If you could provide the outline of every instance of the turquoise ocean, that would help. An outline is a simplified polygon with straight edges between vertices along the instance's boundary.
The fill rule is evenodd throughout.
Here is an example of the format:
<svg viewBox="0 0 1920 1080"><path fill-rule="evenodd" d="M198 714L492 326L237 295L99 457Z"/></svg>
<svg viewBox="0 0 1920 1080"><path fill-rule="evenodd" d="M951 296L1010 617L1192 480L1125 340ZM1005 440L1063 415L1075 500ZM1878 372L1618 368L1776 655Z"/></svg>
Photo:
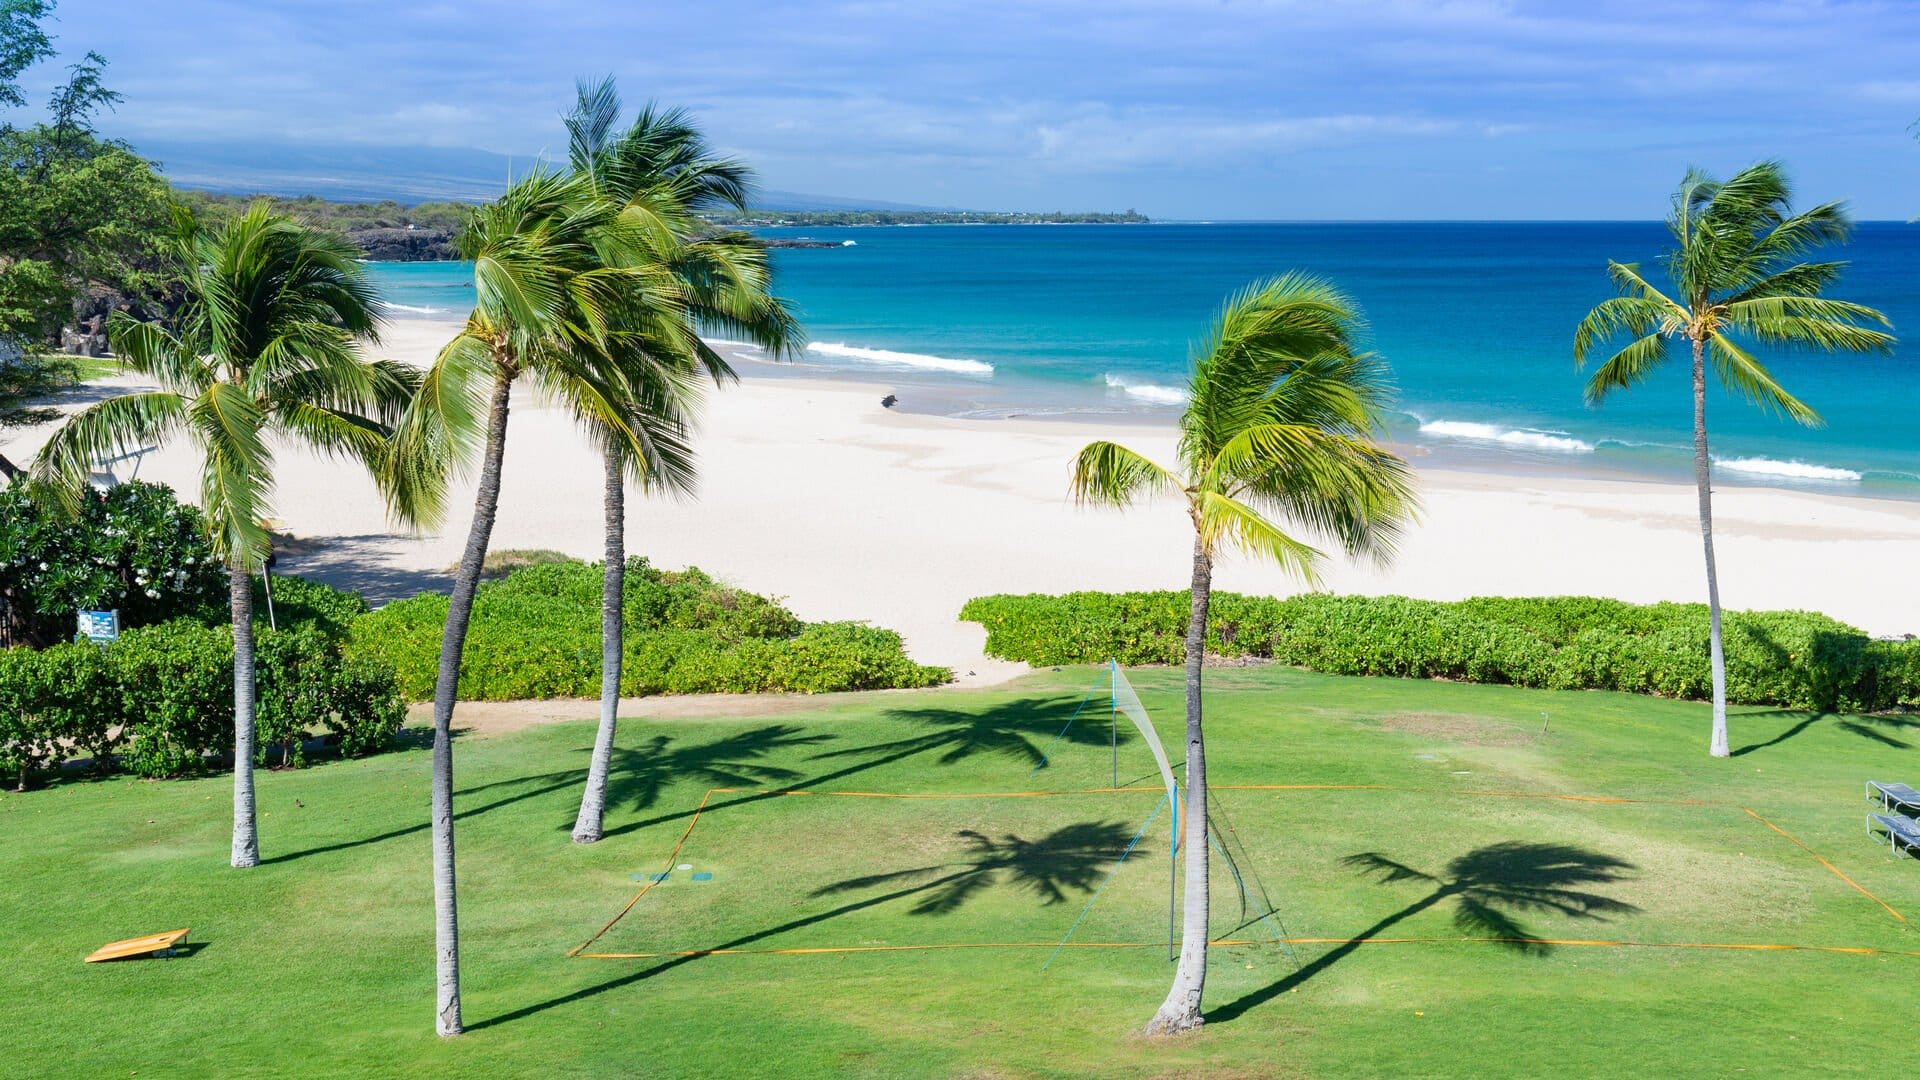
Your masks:
<svg viewBox="0 0 1920 1080"><path fill-rule="evenodd" d="M1177 411L1190 352L1226 294L1257 278L1298 269L1325 276L1357 299L1369 318L1369 346L1389 360L1399 391L1390 436L1434 461L1484 467L1679 477L1691 475L1691 412L1684 355L1650 382L1590 410L1571 356L1572 330L1589 307L1612 294L1604 271L1608 259L1655 264L1666 235L1659 223L1194 223L1121 226L951 226L775 229L766 235L819 240L836 246L775 250L779 289L798 309L811 344L793 365L762 367L743 349L732 350L755 373L850 377L895 387L904 409L958 416L1158 417ZM1707 406L1718 480L1920 499L1920 337L1890 357L1762 353L1779 379L1824 416L1824 428L1806 429L1714 391ZM1920 336L1920 225L1865 222L1838 256L1852 263L1833 295L1879 308ZM459 317L472 302L471 274L459 263L370 263L397 317Z"/></svg>

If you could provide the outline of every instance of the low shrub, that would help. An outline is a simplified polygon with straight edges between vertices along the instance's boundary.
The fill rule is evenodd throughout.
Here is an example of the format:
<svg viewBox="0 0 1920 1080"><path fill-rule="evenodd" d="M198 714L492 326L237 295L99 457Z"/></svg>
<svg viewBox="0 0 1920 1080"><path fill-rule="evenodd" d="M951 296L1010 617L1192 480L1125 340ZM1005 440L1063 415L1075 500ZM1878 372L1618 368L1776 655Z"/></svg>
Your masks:
<svg viewBox="0 0 1920 1080"><path fill-rule="evenodd" d="M1309 594L1283 599L1215 593L1210 607L1208 653L1225 658L1257 657L1328 673L1441 679L1567 689L1604 689L1698 700L1711 695L1708 612L1704 605L1666 603L1642 605L1589 597L1479 598L1456 602ZM1734 702L1810 710L1869 710L1920 705L1920 642L1873 641L1852 627L1815 612L1728 612L1725 618L1728 696ZM987 628L989 654L1036 664L1092 663L1114 658L1125 664L1184 662L1189 595L1175 591L1125 594L997 595L970 600L960 615Z"/></svg>
<svg viewBox="0 0 1920 1080"><path fill-rule="evenodd" d="M184 619L130 631L108 647L79 643L0 650L0 771L22 786L37 772L75 755L89 755L101 771L116 767L153 779L195 773L230 751L233 739L233 653L230 629ZM316 622L277 631L261 630L256 641L256 764L302 765L306 762L307 741L317 733L339 754L356 755L386 747L403 724L405 708L391 667L373 659L346 657L340 640L330 637Z"/></svg>
<svg viewBox="0 0 1920 1080"><path fill-rule="evenodd" d="M937 685L952 677L947 669L918 665L906 657L897 633L852 623L805 624L774 599L732 588L695 569L662 572L638 557L627 564L623 609L625 640L622 692L629 695L711 692L813 692ZM568 562L526 566L478 588L461 674L460 695L469 701L597 696L601 665L601 572L599 564ZM417 701L432 695L448 598L431 592L390 604L355 621L349 654L388 663L397 671L401 693Z"/></svg>

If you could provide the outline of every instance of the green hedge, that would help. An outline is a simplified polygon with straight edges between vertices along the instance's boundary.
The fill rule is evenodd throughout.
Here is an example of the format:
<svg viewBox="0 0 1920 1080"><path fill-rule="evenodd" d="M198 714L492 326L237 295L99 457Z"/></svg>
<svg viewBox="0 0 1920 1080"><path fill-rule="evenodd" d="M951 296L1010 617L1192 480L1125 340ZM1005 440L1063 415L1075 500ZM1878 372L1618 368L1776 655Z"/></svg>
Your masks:
<svg viewBox="0 0 1920 1080"><path fill-rule="evenodd" d="M98 772L119 768L147 778L195 773L231 749L233 737L233 653L230 629L183 619L130 631L112 645L64 644L43 649L0 649L0 775L23 787L38 773L72 756L91 756ZM386 747L400 728L406 711L391 668L375 660L345 656L341 640L310 623L257 633L257 763L303 765L309 737L318 732L339 753L355 755Z"/></svg>
<svg viewBox="0 0 1920 1080"><path fill-rule="evenodd" d="M1215 593L1210 608L1209 655L1262 658L1333 674L1430 678L1568 689L1605 689L1699 700L1711 695L1707 608L1697 604L1638 605L1587 597L1479 598L1459 602L1311 594L1284 599ZM1815 710L1873 710L1920 705L1920 640L1876 641L1850 626L1814 612L1728 612L1726 620L1728 695L1733 702ZM1097 662L1113 658L1126 665L1182 663L1190 598L1182 591L1120 594L998 595L969 600L960 617L986 626L990 655L1042 665Z"/></svg>
<svg viewBox="0 0 1920 1080"><path fill-rule="evenodd" d="M714 692L820 692L938 685L951 679L950 670L916 664L906 656L897 633L856 623L805 624L776 601L721 584L699 570L663 571L636 557L628 563L623 610L625 645L622 691L625 695ZM599 564L573 563L527 566L478 588L459 686L462 699L483 700L598 696L601 664L601 570ZM432 695L448 597L432 592L396 602L356 619L348 648L352 656L389 663L398 673L401 693L418 701Z"/></svg>

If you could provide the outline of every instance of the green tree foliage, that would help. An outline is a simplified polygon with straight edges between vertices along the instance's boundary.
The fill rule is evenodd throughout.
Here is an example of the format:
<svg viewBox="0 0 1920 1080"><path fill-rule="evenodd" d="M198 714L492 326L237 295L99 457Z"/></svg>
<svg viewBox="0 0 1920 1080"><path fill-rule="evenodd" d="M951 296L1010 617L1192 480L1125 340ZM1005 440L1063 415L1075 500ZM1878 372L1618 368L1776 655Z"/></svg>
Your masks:
<svg viewBox="0 0 1920 1080"><path fill-rule="evenodd" d="M202 516L196 508L178 502L170 488L146 483L127 483L102 491L88 489L81 498L77 516L32 499L19 487L0 490L0 643L44 647L73 637L78 610L118 610L125 629L160 622L219 605L226 578L206 536Z"/></svg>
<svg viewBox="0 0 1920 1080"><path fill-rule="evenodd" d="M69 67L67 80L53 91L45 120L22 127L0 118L0 336L31 344L58 343L59 328L73 318L75 302L93 285L127 296L145 296L160 287L157 256L167 220L167 186L150 165L123 143L97 135L93 121L121 99L103 83L106 61L95 52ZM28 104L14 77L30 66L53 55L52 42L41 26L55 6L45 0L0 0L0 107L19 108Z"/></svg>

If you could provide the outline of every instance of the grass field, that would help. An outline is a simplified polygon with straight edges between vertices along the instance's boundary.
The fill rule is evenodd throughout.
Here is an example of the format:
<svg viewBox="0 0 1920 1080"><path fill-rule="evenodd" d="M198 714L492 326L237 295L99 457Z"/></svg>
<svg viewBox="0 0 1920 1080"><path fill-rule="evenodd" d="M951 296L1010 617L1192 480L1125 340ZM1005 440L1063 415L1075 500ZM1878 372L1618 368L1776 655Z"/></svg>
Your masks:
<svg viewBox="0 0 1920 1080"><path fill-rule="evenodd" d="M1260 667L1209 673L1212 776L1248 883L1271 896L1279 921L1245 924L1232 877L1217 868L1215 936L1254 943L1215 950L1205 1030L1170 1043L1135 1036L1166 990L1167 811L1163 807L1116 872L1115 864L1160 799L1151 761L1137 740L1121 740L1121 792L1107 792L1111 769L1104 709L1085 713L1042 770L1033 766L1098 672L1041 673L1002 690L863 695L760 716L623 722L608 839L588 849L567 842L593 725L569 722L461 741L456 752L467 1036L445 1042L433 1036L426 755L416 750L261 777L263 867L226 869L228 782L76 782L1 799L0 1074L43 1076L751 1075L1750 1076L1867 1073L1903 1050L1909 977L1920 968L1920 939L1895 912L1920 917L1920 864L1896 861L1862 835L1861 781L1919 772L1911 720L1735 710L1731 761L1705 757L1706 707L1622 696L1330 677ZM106 939L191 925L197 949L180 959L83 966L78 959ZM1139 671L1131 676L1171 748L1180 742L1179 672ZM585 951L646 956L568 959L660 871L674 868ZM1882 950L1862 953L1654 947L1762 943ZM1093 945L1048 953L1106 880L1073 940Z"/></svg>

